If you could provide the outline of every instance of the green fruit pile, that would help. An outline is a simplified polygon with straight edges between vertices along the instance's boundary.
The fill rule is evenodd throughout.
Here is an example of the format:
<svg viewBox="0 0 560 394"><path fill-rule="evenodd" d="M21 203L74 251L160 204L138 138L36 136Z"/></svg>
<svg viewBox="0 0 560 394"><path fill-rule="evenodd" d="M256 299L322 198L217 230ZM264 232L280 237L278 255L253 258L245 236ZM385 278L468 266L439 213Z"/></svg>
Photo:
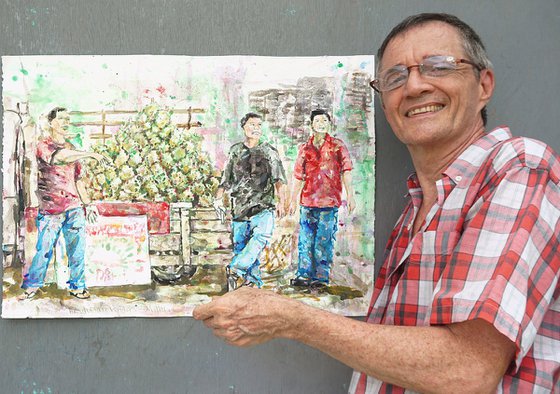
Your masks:
<svg viewBox="0 0 560 394"><path fill-rule="evenodd" d="M186 201L202 206L210 205L219 183L219 172L214 167L207 153L203 152L201 147L202 137L194 131L176 127L171 121L172 111L152 104L143 108L136 116L125 123L114 136L103 144L95 145L92 150L103 155L109 159L110 163L99 163L95 161L88 161L87 187L92 200L114 200L126 202L145 201L160 201L171 202Z"/></svg>

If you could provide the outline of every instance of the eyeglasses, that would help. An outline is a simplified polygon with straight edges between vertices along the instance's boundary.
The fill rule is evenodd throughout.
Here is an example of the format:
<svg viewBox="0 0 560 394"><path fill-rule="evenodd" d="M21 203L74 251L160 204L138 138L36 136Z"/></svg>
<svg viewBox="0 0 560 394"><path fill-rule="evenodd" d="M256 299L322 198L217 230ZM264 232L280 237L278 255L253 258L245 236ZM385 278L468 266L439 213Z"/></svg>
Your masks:
<svg viewBox="0 0 560 394"><path fill-rule="evenodd" d="M450 74L457 70L460 63L468 64L474 67L479 71L483 70L472 61L464 59L456 59L452 56L441 56L431 56L424 59L423 63L409 66L397 65L386 70L381 71L378 78L370 82L370 86L377 92L383 92L393 90L405 84L412 68L418 68L420 74L424 76L433 77L442 77Z"/></svg>

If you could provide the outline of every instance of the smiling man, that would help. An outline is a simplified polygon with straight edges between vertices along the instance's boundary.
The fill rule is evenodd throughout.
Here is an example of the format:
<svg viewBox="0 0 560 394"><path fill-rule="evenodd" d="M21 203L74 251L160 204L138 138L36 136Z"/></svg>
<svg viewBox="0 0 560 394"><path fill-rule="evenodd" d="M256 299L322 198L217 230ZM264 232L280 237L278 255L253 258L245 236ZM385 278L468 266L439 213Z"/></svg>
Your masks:
<svg viewBox="0 0 560 394"><path fill-rule="evenodd" d="M226 269L228 290L232 291L244 286L262 287L262 281L259 256L270 241L273 233L275 210L278 217L283 217L285 213L284 190L286 179L284 169L278 151L269 143L261 141L262 133L262 117L255 113L248 113L239 121L244 133L244 141L234 144L230 149L229 155L216 196L214 207L219 217L223 220L225 215L223 196L225 191L229 191L232 202L232 232L234 257Z"/></svg>
<svg viewBox="0 0 560 394"><path fill-rule="evenodd" d="M96 153L79 151L69 142L74 136L69 130L70 118L66 108L57 107L48 112L49 135L37 142L36 156L38 167L37 192L39 199L39 207L36 221L38 232L36 252L28 271L24 274L22 288L26 291L18 298L23 299L33 299L43 285L49 263L53 257L55 246L62 232L65 241L69 272L68 286L70 295L80 299L88 299L90 295L86 288L84 269L86 213L84 206L90 202L82 179L83 171L80 161L84 159L105 160L104 156ZM97 213L95 206L87 206L88 218L93 221Z"/></svg>
<svg viewBox="0 0 560 394"><path fill-rule="evenodd" d="M313 133L310 139L300 147L294 169L294 179L293 190L290 208L290 213L295 213L296 206L300 205L300 222L298 242L298 267L295 278L291 280L292 286L321 288L328 285L331 267L333 261L335 237L338 227L338 210L342 202L342 184L346 192L349 213L353 211L355 207L351 176L352 164L348 150L343 141L330 135L332 127L332 121L329 114L324 110L319 109L311 112L310 120Z"/></svg>
<svg viewBox="0 0 560 394"><path fill-rule="evenodd" d="M324 312L269 292L255 293L248 289L232 296L223 297L196 309L194 315L229 343L240 346L256 344L278 337L295 339L321 350L356 369L349 390L358 393L417 391L455 393L472 392L543 393L560 392L560 244L560 158L542 142L512 135L506 126L486 132L485 107L494 91L494 72L478 34L458 18L445 14L421 14L407 18L392 30L378 51L378 77L371 86L379 92L385 114L395 134L408 148L416 171L408 178L409 200L389 239L384 261L376 281L367 321L361 322ZM244 301L244 297L253 300L249 308Z"/></svg>

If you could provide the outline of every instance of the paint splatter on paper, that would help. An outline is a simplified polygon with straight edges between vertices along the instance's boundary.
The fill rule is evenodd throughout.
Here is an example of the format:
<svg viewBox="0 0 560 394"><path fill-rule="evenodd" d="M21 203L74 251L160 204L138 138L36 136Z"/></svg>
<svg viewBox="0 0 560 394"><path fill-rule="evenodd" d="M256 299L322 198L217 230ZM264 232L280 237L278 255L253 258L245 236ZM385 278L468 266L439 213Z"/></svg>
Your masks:
<svg viewBox="0 0 560 394"><path fill-rule="evenodd" d="M234 287L235 272L243 280L316 306L347 315L364 315L373 287L374 242L375 140L372 92L368 85L374 72L374 56L344 56L283 58L243 56L207 57L169 56L8 56L2 58L3 84L3 267L3 318L50 317L188 316L195 306ZM259 247L241 252L255 243L263 226L267 228ZM245 262L241 253L255 255ZM236 170L227 178L228 165Z"/></svg>

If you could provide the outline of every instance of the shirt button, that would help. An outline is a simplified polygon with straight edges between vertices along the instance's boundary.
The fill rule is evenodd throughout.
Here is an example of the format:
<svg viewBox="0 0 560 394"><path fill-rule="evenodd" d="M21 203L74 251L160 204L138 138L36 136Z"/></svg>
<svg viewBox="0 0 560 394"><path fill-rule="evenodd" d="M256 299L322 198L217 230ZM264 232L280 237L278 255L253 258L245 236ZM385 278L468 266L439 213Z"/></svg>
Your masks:
<svg viewBox="0 0 560 394"><path fill-rule="evenodd" d="M460 182L462 180L462 176L456 176L455 179L456 182Z"/></svg>

